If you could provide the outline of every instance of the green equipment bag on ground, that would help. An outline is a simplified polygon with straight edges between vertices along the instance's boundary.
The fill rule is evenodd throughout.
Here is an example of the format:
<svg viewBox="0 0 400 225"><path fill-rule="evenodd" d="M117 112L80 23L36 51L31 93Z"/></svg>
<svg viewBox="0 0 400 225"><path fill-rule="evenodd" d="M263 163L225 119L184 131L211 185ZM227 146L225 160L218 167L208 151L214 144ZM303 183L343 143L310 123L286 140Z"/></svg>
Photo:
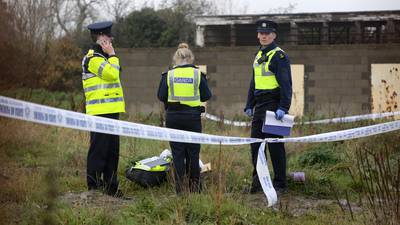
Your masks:
<svg viewBox="0 0 400 225"><path fill-rule="evenodd" d="M169 171L171 162L172 161L170 157L164 157L166 158L156 156L138 161L132 161L132 164L126 169L125 174L128 179L144 187L149 187L158 186L166 180L167 172Z"/></svg>

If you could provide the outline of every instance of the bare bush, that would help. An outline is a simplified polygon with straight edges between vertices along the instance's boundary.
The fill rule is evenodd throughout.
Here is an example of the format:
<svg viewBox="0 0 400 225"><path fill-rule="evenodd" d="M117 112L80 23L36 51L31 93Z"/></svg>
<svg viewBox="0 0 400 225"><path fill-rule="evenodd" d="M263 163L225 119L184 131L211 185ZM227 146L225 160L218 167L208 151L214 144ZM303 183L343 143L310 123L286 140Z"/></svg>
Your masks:
<svg viewBox="0 0 400 225"><path fill-rule="evenodd" d="M13 1L6 1L1 3L2 5L0 15L6 19L1 22L5 29L5 34L0 38L4 41L0 47L3 52L8 52L5 55L6 60L2 60L0 66L3 71L4 79L2 79L2 86L10 87L19 86L38 86L40 73L46 65L46 60L49 56L48 54L49 44L52 38L53 34L54 25L51 18L51 12L49 4L51 4L51 0L17 0Z"/></svg>
<svg viewBox="0 0 400 225"><path fill-rule="evenodd" d="M98 0L54 0L52 5L52 9L55 14L55 18L58 24L60 29L68 36L72 36L80 38L84 29L84 25L89 22L87 21L96 19L97 10L94 8L102 1Z"/></svg>
<svg viewBox="0 0 400 225"><path fill-rule="evenodd" d="M107 13L113 17L114 21L119 21L125 17L131 11L133 11L135 1L131 0L115 0L111 2L109 1L105 1L101 3L101 6L105 8L107 10L106 14Z"/></svg>
<svg viewBox="0 0 400 225"><path fill-rule="evenodd" d="M364 207L371 216L372 214L372 221L376 224L400 224L400 213L399 209L400 203L400 164L399 145L392 140L399 140L392 136L385 136L388 138L376 138L374 143L372 140L369 144L365 144L359 147L356 152L357 171L359 176L358 179L361 189L360 199L364 202ZM370 223L369 219L366 220Z"/></svg>
<svg viewBox="0 0 400 225"><path fill-rule="evenodd" d="M71 88L77 87L79 82L81 50L77 47L75 41L68 37L60 38L56 38L55 33L58 26L54 17L54 8L57 1L47 0L16 0L12 1L2 1L0 9L0 25L4 28L5 32L1 32L0 37L0 50L8 54L1 54L0 67L3 76L0 82L0 86L5 89L23 87L34 88L43 87L52 90L71 90Z"/></svg>

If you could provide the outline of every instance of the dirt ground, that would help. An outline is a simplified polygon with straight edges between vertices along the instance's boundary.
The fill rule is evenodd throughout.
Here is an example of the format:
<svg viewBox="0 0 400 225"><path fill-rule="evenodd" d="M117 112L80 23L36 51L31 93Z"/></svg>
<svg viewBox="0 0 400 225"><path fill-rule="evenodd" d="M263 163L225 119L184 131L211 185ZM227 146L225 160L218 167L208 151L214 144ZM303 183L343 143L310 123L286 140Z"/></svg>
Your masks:
<svg viewBox="0 0 400 225"><path fill-rule="evenodd" d="M359 205L353 202L348 203L345 199L339 200L340 206L339 205L337 200L325 199L320 199L303 196L297 196L290 194L285 194L280 196L277 204L273 206L273 210L284 212L292 216L297 217L302 216L310 212L318 212L332 207L341 207L344 212L349 213L351 208L352 213L359 213L362 209ZM130 204L136 199L128 200L124 200L105 195L97 191L88 191L86 192L69 192L60 197L61 201L70 205L75 208L84 207L96 207L101 208L106 205L111 206L116 209L128 204ZM252 207L267 207L266 199L263 193L256 194L247 194L243 195L243 199Z"/></svg>
<svg viewBox="0 0 400 225"><path fill-rule="evenodd" d="M339 201L330 199L320 199L311 197L303 196L299 196L288 193L278 197L278 203L272 207L275 210L284 212L292 216L297 217L302 216L310 212L318 212L333 207L340 207L343 211L350 212L350 208L353 213L358 213L362 211L362 208L357 204L353 202L348 202L344 199L340 199ZM246 201L251 205L255 207L267 207L267 203L263 193L259 193L257 194L250 194L245 196Z"/></svg>
<svg viewBox="0 0 400 225"><path fill-rule="evenodd" d="M107 195L104 194L99 191L88 191L84 192L68 192L60 197L61 202L63 202L69 204L73 207L75 208L84 207L101 208L105 206L105 205L110 206L112 206L112 208L117 209L127 204L131 203L135 199L129 200L125 200Z"/></svg>

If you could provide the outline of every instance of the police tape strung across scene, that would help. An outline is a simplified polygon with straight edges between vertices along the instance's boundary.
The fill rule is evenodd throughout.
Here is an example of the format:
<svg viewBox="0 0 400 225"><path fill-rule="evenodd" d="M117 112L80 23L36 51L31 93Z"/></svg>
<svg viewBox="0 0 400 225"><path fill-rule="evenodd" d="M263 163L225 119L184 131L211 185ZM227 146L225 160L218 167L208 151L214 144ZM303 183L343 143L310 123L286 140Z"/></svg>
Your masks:
<svg viewBox="0 0 400 225"><path fill-rule="evenodd" d="M267 138L266 141L271 143L280 142L301 142L305 143L318 142L329 142L345 140L354 139L362 137L372 136L373 135L385 133L393 131L400 129L400 119L395 121L389 122L373 125L344 130L325 133L319 134L300 137L286 138Z"/></svg>
<svg viewBox="0 0 400 225"><path fill-rule="evenodd" d="M344 117L340 117L329 119L310 121L298 122L294 124L299 125L305 124L303 125L312 124L318 124L339 123L346 123L359 121L364 120L377 119L400 115L400 111L395 112L375 113L373 114L359 115ZM251 122L241 121L234 121L225 119L224 118L223 123L227 125L231 125L241 127L251 126ZM220 118L214 115L206 113L204 113L204 117L213 121L220 122L221 120Z"/></svg>
<svg viewBox="0 0 400 225"><path fill-rule="evenodd" d="M231 125L241 127L246 127L251 125L251 122L241 121L235 121L223 119L223 123L227 125ZM206 113L204 113L204 117L213 121L220 122L221 120L220 118L214 115Z"/></svg>
<svg viewBox="0 0 400 225"><path fill-rule="evenodd" d="M189 143L233 145L248 144L259 142L263 142L265 140L254 138L236 137L222 136L185 131L148 125L116 120L94 116L84 114L37 104L0 96L0 115L29 121L58 126L83 130L100 132L126 136L168 141L176 141ZM325 142L345 140L368 136L392 131L400 129L400 120L396 121L339 131L300 137L283 138L275 139L267 139L266 142Z"/></svg>
<svg viewBox="0 0 400 225"><path fill-rule="evenodd" d="M88 115L81 113L45 106L27 102L6 97L0 96L0 115L8 117L30 121L44 124L77 129L82 130L99 132L126 136L135 137L158 140L186 142L187 143L212 144L234 145L243 144L248 144L257 142L261 142L264 140L252 138L232 137L204 134L160 127L153 126L135 123Z"/></svg>
<svg viewBox="0 0 400 225"><path fill-rule="evenodd" d="M274 139L265 139L249 138L222 136L185 131L173 129L122 121L89 115L37 104L0 96L0 116L8 117L55 126L64 127L88 131L92 131L126 136L157 140L182 142L191 143L223 145L241 145L262 142L259 149L257 168L259 177L265 194L267 198L269 207L277 202L275 190L270 186L271 180L265 155L259 153L264 151L266 142L327 142L352 139L384 133L400 129L400 120L363 127L301 137Z"/></svg>
<svg viewBox="0 0 400 225"><path fill-rule="evenodd" d="M6 117L19 119L49 125L76 129L88 131L92 131L127 136L158 140L186 142L188 143L211 144L233 145L248 144L259 142L264 142L260 147L259 151L263 152L265 147L265 141L261 139L234 137L219 136L179 130L134 123L94 116L36 104L6 97L0 96L0 115ZM268 206L276 205L277 199L275 190L270 184L268 189L264 189L264 193L267 198ZM265 158L261 160L265 163L259 164L262 171L259 176L262 181L268 180L271 184L271 180L265 155L261 155Z"/></svg>

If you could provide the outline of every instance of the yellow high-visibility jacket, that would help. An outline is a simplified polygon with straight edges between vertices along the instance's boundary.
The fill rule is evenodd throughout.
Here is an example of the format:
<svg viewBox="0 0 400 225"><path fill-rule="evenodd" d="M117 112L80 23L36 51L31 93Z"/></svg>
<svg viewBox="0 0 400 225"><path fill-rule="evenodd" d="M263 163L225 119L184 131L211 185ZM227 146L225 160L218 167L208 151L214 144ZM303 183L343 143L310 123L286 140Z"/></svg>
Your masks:
<svg viewBox="0 0 400 225"><path fill-rule="evenodd" d="M96 52L92 49L90 49L83 59L82 64L83 71L82 76L83 89L84 89L86 101L86 113L92 115L97 115L115 113L125 112L125 104L123 95L123 91L120 80L120 69L119 58L116 56L106 57L100 53Z"/></svg>

